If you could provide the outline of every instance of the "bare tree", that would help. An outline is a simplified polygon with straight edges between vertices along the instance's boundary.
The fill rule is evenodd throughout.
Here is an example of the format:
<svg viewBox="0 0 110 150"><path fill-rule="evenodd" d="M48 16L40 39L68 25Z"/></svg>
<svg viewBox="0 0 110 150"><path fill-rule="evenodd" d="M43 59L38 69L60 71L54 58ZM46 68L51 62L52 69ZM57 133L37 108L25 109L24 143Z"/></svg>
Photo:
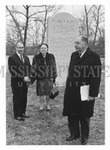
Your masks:
<svg viewBox="0 0 110 150"><path fill-rule="evenodd" d="M35 29L37 31L36 34L36 43L38 40L38 35L41 35L41 43L43 43L45 39L47 27L47 18L49 14L54 15L61 9L61 6L51 5L44 5L34 6L28 5L24 5L22 6L18 6L17 8L14 6L6 6L6 9L9 14L6 16L9 17L11 16L10 22L9 26L10 24L11 28L13 23L13 28L15 31L19 36L19 38L18 38L24 45L24 47L26 47L28 39L30 39L29 35L30 37L30 34L32 38L32 34L31 32L33 21L37 23L35 23L36 27L32 29ZM23 18L23 21L20 20L20 18ZM40 28L39 26L40 23ZM39 28L39 32L38 30ZM42 34L41 32L42 30Z"/></svg>
<svg viewBox="0 0 110 150"><path fill-rule="evenodd" d="M21 32L20 26L17 20L11 11L8 7L7 5L6 8L11 16L13 20L13 22L14 22L19 34L21 42L23 43L23 38Z"/></svg>
<svg viewBox="0 0 110 150"><path fill-rule="evenodd" d="M41 18L39 17L35 18L35 21L37 21L41 23L42 25L42 39L41 43L43 43L45 41L47 28L47 19L50 13L52 17L54 15L58 12L58 11L62 9L62 5L56 6L58 5L43 5L39 6L42 8L41 14L42 12L43 14ZM39 7L37 6L32 6L35 7Z"/></svg>
<svg viewBox="0 0 110 150"><path fill-rule="evenodd" d="M100 34L100 27L101 29L104 25L104 10L102 5L94 5L90 6L84 5L84 13L83 13L81 18L79 19L80 21L80 34L86 35L89 40L90 38L93 42L93 45L95 45Z"/></svg>
<svg viewBox="0 0 110 150"><path fill-rule="evenodd" d="M30 23L30 27L28 31L28 37L27 41L28 45L30 45L34 47L38 47L36 46L39 45L41 43L41 39L40 32L41 26L39 22L37 22L33 21L31 25Z"/></svg>
<svg viewBox="0 0 110 150"><path fill-rule="evenodd" d="M95 5L93 5L88 9L90 10L87 10L87 6L85 4L84 6L85 12L85 16L86 26L87 38L89 38L89 13L90 13L92 9Z"/></svg>
<svg viewBox="0 0 110 150"><path fill-rule="evenodd" d="M96 8L95 11L93 13L93 18L95 22L95 26L94 24L95 29L93 43L93 45L95 45L98 32L99 31L100 33L100 29L99 24L103 21L99 18L105 13L100 13L101 7L101 5L97 6L94 7Z"/></svg>
<svg viewBox="0 0 110 150"><path fill-rule="evenodd" d="M31 5L25 5L27 6L23 5L24 10L25 8L25 13L17 10L9 9L9 8L7 5L6 8L7 10L11 16L13 21L15 24L17 30L19 34L19 39L23 44L25 49L26 45L27 35L28 30L29 22L32 16L37 14L37 12L33 12L35 13L29 15L29 12ZM15 16L15 14L22 15L23 15L25 22L24 24L19 22ZM15 7L13 6L12 6L13 8Z"/></svg>

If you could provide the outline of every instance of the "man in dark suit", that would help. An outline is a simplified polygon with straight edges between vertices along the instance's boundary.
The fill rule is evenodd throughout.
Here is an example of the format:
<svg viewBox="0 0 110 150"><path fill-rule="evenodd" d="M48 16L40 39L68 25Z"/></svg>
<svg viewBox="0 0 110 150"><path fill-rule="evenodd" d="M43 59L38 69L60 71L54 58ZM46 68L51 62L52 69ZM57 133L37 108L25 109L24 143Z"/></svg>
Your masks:
<svg viewBox="0 0 110 150"><path fill-rule="evenodd" d="M75 45L76 51L72 53L70 62L69 66L68 75L66 83L66 87L64 97L64 101L63 116L68 116L68 125L70 133L70 136L66 138L67 141L71 141L81 136L81 144L83 145L87 144L89 136L89 131L90 117L94 116L93 115L95 98L96 97L98 96L100 83L101 77L101 62L99 56L88 47L88 41L86 37L80 36L75 41ZM87 99L84 99L82 102L81 95L81 87L83 87L85 86L89 87L88 94L89 94ZM80 132L81 130L81 134Z"/></svg>
<svg viewBox="0 0 110 150"><path fill-rule="evenodd" d="M24 47L22 43L20 42L19 42L16 47L16 53L14 55L10 56L8 60L9 70L11 74L11 84L13 96L13 108L15 120L16 119L20 121L24 121L24 118L28 118L28 116L26 116L25 111L26 113L27 96L28 87L30 79L29 77L30 73L30 63L29 58L25 55L24 54Z"/></svg>

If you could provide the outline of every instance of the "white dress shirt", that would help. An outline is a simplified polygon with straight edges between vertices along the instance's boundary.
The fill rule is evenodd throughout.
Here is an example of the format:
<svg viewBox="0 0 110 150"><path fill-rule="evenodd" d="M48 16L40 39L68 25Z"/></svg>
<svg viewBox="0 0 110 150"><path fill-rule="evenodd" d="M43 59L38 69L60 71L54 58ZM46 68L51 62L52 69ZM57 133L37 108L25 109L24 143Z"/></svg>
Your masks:
<svg viewBox="0 0 110 150"><path fill-rule="evenodd" d="M20 59L21 59L21 57L19 53L17 52L16 52ZM24 61L23 55L22 54L23 63Z"/></svg>
<svg viewBox="0 0 110 150"><path fill-rule="evenodd" d="M87 50L87 48L81 53L80 58L81 58Z"/></svg>

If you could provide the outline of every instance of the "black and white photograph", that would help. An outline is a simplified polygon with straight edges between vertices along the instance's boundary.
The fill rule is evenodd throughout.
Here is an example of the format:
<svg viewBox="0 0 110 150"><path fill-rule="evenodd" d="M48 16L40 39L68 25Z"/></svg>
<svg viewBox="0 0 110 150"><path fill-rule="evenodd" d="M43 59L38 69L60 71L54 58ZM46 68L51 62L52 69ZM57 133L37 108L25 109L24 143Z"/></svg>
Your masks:
<svg viewBox="0 0 110 150"><path fill-rule="evenodd" d="M105 130L107 126L106 121L107 120L106 113L105 100L109 101L105 94L105 84L109 82L109 64L107 61L109 58L107 52L108 47L105 40L107 30L106 32L106 6L102 3L81 3L77 4L61 3L47 3L45 2L41 3L19 3L18 4L8 3L4 5L5 14L4 18L5 22L5 40L4 42L5 46L4 53L1 52L0 56L4 54L5 64L1 56L0 73L1 83L4 83L4 77L5 79L5 85L1 86L0 89L1 93L5 95L4 103L5 111L5 146L41 146L57 146L55 145L62 146L81 146L82 148L90 146L106 146L106 134L109 130ZM3 87L5 88L3 92Z"/></svg>

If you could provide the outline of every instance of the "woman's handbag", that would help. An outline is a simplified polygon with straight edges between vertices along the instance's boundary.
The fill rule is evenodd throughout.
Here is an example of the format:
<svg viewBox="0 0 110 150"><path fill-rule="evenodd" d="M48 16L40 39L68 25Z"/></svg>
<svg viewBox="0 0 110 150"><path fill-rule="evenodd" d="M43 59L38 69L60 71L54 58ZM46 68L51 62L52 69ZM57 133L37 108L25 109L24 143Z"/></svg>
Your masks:
<svg viewBox="0 0 110 150"><path fill-rule="evenodd" d="M55 100L53 99L59 95L59 91L57 86L55 86L52 90L50 95L50 99L51 99Z"/></svg>

